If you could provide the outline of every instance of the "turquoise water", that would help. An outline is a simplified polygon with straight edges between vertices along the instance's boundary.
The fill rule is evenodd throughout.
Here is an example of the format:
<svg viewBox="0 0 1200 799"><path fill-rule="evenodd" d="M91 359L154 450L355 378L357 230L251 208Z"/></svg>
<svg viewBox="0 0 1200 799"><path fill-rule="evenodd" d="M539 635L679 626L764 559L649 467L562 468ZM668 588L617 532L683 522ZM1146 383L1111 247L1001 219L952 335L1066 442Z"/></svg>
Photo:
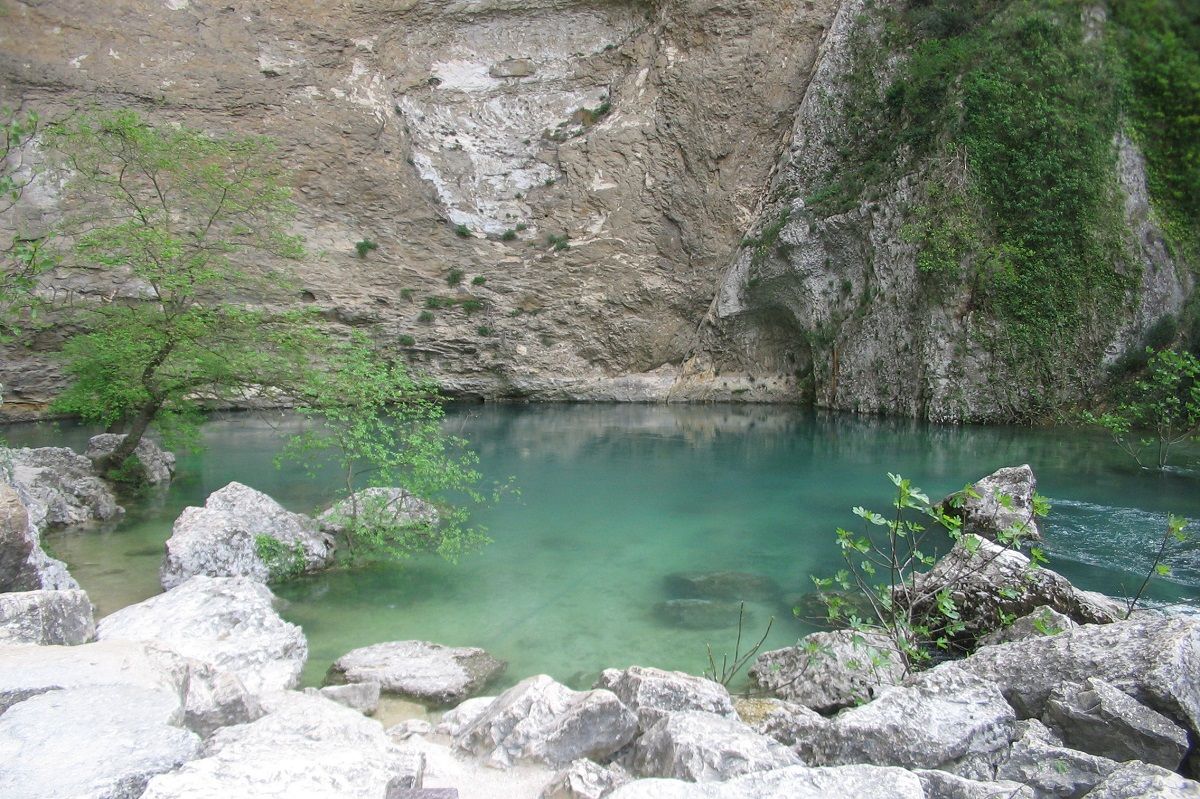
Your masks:
<svg viewBox="0 0 1200 799"><path fill-rule="evenodd" d="M285 617L303 626L312 649L304 680L317 684L332 660L350 649L379 641L413 638L484 647L509 663L508 682L542 671L574 686L590 685L600 668L638 663L699 673L707 665L706 644L719 655L735 645L736 613L705 629L684 628L656 608L671 597L666 577L678 571L738 570L767 576L779 584L778 595L746 604L746 638L756 638L774 615L768 647L785 645L810 630L790 615L791 600L810 589L809 574L831 574L839 565L831 533L854 522L853 505L884 509L889 501L888 471L909 476L933 496L941 496L1003 465L1031 463L1054 508L1045 528L1052 565L1085 587L1117 595L1137 587L1170 512L1200 520L1200 478L1194 473L1161 474L1139 471L1101 434L1090 431L947 427L772 407L603 405L501 406L462 405L452 408L447 427L471 440L490 479L513 478L521 493L477 514L495 541L455 566L433 559L328 573L276 587ZM312 512L329 499L333 483L274 468L273 456L296 422L284 414L233 414L210 422L204 429L205 452L181 457L179 477L168 491L131 503L125 520L109 528L53 534L47 538L105 614L158 592L157 571L164 541L178 512L234 479L264 491L295 511ZM1200 550L1193 546L1175 556L1173 577L1155 582L1150 593L1161 602L1194 602L1200 594ZM88 431L41 425L9 428L12 444L82 446Z"/></svg>

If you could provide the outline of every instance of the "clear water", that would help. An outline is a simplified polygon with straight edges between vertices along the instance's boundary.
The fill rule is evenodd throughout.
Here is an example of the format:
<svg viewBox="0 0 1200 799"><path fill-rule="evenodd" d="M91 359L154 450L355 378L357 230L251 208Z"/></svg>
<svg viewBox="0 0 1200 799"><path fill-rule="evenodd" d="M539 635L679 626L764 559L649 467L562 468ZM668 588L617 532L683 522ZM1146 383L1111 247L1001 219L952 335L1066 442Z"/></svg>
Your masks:
<svg viewBox="0 0 1200 799"><path fill-rule="evenodd" d="M509 662L508 681L543 672L576 687L591 684L600 668L638 663L699 673L707 666L706 644L719 655L734 648L736 616L708 629L685 629L655 609L670 597L665 577L677 571L737 570L765 575L779 582L779 596L746 604L746 638L756 638L774 616L768 647L786 645L809 630L789 613L793 598L810 590L810 574L831 574L839 565L831 533L854 522L853 505L884 509L889 501L888 471L911 477L933 496L941 496L1003 465L1030 463L1055 507L1045 527L1053 566L1086 588L1119 595L1136 588L1171 512L1200 520L1200 476L1194 473L1157 474L1138 470L1101 434L1089 431L954 427L826 414L777 407L600 405L472 406L453 407L447 426L471 440L490 479L514 479L521 493L478 514L495 542L455 566L433 559L326 573L277 587L284 617L303 626L312 649L305 682L319 683L332 659L353 648L380 641L414 638L483 647ZM295 422L284 415L235 414L214 420L204 430L206 451L180 458L180 476L167 492L128 504L125 520L108 528L52 534L47 545L71 567L103 615L157 593L162 545L178 512L234 479L264 491L295 511L312 512L329 499L332 483L273 466L273 456ZM1200 593L1200 550L1193 546L1175 555L1173 577L1153 583L1151 595L1162 602L1196 602ZM9 428L7 435L14 445L83 445L89 430L41 425Z"/></svg>

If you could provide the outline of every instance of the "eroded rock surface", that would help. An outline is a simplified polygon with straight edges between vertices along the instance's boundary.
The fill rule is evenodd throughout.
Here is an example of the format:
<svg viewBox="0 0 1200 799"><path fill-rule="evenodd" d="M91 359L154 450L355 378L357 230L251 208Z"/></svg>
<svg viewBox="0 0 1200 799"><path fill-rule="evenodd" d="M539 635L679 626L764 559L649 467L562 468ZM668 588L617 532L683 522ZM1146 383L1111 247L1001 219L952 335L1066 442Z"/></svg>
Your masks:
<svg viewBox="0 0 1200 799"><path fill-rule="evenodd" d="M766 771L801 764L801 760L790 750L773 739L755 732L741 721L696 711L685 711L667 715L643 734L634 745L633 770L641 776L675 778L695 782L722 781L756 771Z"/></svg>
<svg viewBox="0 0 1200 799"><path fill-rule="evenodd" d="M681 672L673 672L652 668L634 666L624 670L605 669L594 687L612 691L625 706L637 714L640 731L644 732L668 715L683 711L700 711L730 718L736 717L731 698L727 689L718 683Z"/></svg>
<svg viewBox="0 0 1200 799"><path fill-rule="evenodd" d="M44 514L34 523L50 527L77 525L114 518L123 512L110 488L94 471L89 459L63 447L5 449L12 481L34 501L44 507Z"/></svg>
<svg viewBox="0 0 1200 799"><path fill-rule="evenodd" d="M39 591L0 593L0 643L21 643L47 645L75 645L93 641L96 636L93 607L86 593L81 590Z"/></svg>
<svg viewBox="0 0 1200 799"><path fill-rule="evenodd" d="M493 657L483 649L471 647L449 647L425 641L394 641L376 644L351 651L334 662L327 676L327 681L334 684L368 682L377 683L383 692L402 696L431 705L448 705L460 702L479 690L504 671L506 664Z"/></svg>
<svg viewBox="0 0 1200 799"><path fill-rule="evenodd" d="M869 700L877 695L882 688L898 683L904 675L904 669L890 644L883 638L846 630L809 634L795 646L766 652L758 656L749 671L749 677L759 686L780 697L823 713L827 713Z"/></svg>

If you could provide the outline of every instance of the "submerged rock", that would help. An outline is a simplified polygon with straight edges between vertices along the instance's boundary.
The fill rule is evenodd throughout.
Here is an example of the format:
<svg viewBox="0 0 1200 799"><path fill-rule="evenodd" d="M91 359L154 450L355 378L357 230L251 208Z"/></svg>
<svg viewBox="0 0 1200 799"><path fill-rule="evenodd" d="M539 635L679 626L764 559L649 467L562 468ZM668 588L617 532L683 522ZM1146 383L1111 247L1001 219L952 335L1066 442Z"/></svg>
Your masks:
<svg viewBox="0 0 1200 799"><path fill-rule="evenodd" d="M319 570L333 564L335 554L332 538L319 530L317 523L309 517L288 511L267 495L237 482L233 482L209 496L203 508L187 507L175 522L160 570L161 584L169 590L197 574L215 577L247 577L264 583L295 565L297 571L306 572ZM281 562L264 562L259 539L265 537L275 540Z"/></svg>
<svg viewBox="0 0 1200 799"><path fill-rule="evenodd" d="M330 684L376 682L383 692L406 697L422 703L439 706L457 703L480 690L504 671L506 663L493 657L483 649L468 647L449 647L425 641L395 641L381 643L353 650L339 658L330 668L326 680Z"/></svg>
<svg viewBox="0 0 1200 799"><path fill-rule="evenodd" d="M686 711L671 714L663 718L640 737L634 744L633 770L641 776L677 778L695 782L721 781L756 771L767 771L801 763L800 757L773 739L757 733L740 721L698 711Z"/></svg>
<svg viewBox="0 0 1200 799"><path fill-rule="evenodd" d="M749 676L760 687L778 696L827 714L869 700L877 695L881 688L898 683L904 677L904 668L889 642L884 638L846 630L809 634L796 646L765 652L759 655L749 670Z"/></svg>
<svg viewBox="0 0 1200 799"><path fill-rule="evenodd" d="M138 443L132 456L136 461L133 472L127 475L132 481L150 484L169 483L173 477L176 463L176 458L174 454L159 447L153 440L143 437ZM125 438L124 434L104 433L89 438L85 456L94 464L109 456Z"/></svg>
<svg viewBox="0 0 1200 799"><path fill-rule="evenodd" d="M690 571L670 574L665 579L665 586L669 596L686 599L753 600L765 601L776 598L781 592L779 584L773 579L765 575L733 571L720 571L702 572Z"/></svg>
<svg viewBox="0 0 1200 799"><path fill-rule="evenodd" d="M290 799L344 799L348 797L387 797L390 790L421 787L424 762L419 756L403 753L390 741L378 723L325 698L284 691L264 699L267 715L251 723L219 729L205 744L203 757L189 762L179 770L152 779L141 799L180 799L242 797Z"/></svg>
<svg viewBox="0 0 1200 799"><path fill-rule="evenodd" d="M96 632L93 607L86 593L81 590L43 591L0 593L0 643L21 643L47 645L75 645L95 640Z"/></svg>
<svg viewBox="0 0 1200 799"><path fill-rule="evenodd" d="M75 525L114 518L123 512L109 486L95 474L90 460L67 448L47 447L4 450L10 462L11 481L33 500L45 508L44 517L35 521L37 525L58 526Z"/></svg>
<svg viewBox="0 0 1200 799"><path fill-rule="evenodd" d="M685 711L700 711L730 718L737 718L728 689L716 682L684 673L637 666L625 670L605 669L594 687L612 691L625 706L637 714L640 731L644 732L670 714Z"/></svg>
<svg viewBox="0 0 1200 799"><path fill-rule="evenodd" d="M946 498L939 505L946 514L960 518L963 524L961 530L995 542L1002 534L1016 535L1025 540L1042 540L1033 509L1033 497L1036 492L1036 479L1030 466L1026 465L1001 468L971 486L978 498L959 493Z"/></svg>
<svg viewBox="0 0 1200 799"><path fill-rule="evenodd" d="M180 726L184 713L177 694L127 684L90 686L46 692L16 704L0 717L0 794L7 799L44 799L48 797L96 797L106 799L138 799L152 776L173 770L199 754L200 738Z"/></svg>
<svg viewBox="0 0 1200 799"><path fill-rule="evenodd" d="M655 607L656 615L673 625L689 629L710 629L736 627L742 614L740 602L725 600L697 599L673 599L658 603Z"/></svg>
<svg viewBox="0 0 1200 799"><path fill-rule="evenodd" d="M195 576L167 592L113 613L100 622L97 633L102 640L119 639L162 643L183 655L236 675L250 693L256 694L296 687L308 653L306 638L298 626L284 621L273 609L274 596L266 586L244 577L217 577Z"/></svg>
<svg viewBox="0 0 1200 799"><path fill-rule="evenodd" d="M630 742L637 733L637 717L620 702L614 694L606 690L572 691L544 674L524 680L492 701L474 721L460 730L454 737L455 748L490 758L491 763L504 767L516 761L534 761L557 767L566 765L577 758L605 759Z"/></svg>

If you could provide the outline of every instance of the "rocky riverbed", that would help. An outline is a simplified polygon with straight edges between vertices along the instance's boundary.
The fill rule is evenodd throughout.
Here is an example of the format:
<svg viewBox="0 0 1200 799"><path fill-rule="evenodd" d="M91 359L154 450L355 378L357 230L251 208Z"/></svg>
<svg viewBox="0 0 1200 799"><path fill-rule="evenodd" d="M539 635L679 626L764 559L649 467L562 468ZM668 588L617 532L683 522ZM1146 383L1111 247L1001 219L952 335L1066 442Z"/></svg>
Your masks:
<svg viewBox="0 0 1200 799"><path fill-rule="evenodd" d="M919 671L882 661L864 669L865 653L887 645L847 629L815 634L784 650L762 653L752 665L755 695L740 698L710 679L645 667L605 670L591 690L575 691L544 675L530 675L497 696L480 696L505 665L483 650L419 641L387 642L349 652L332 664L326 688L297 690L308 651L303 630L279 617L256 549L243 546L247 532L280 536L305 554L305 568L321 568L328 542L319 522L285 511L264 495L234 483L182 515L164 556L163 593L95 622L88 597L40 547L38 535L51 522L47 507L64 509L57 518L115 512L83 467L64 453L24 449L0 496L0 795L7 797L280 797L630 799L857 796L956 799L979 797L1200 797L1200 620L1145 611L1131 615L1109 598L1079 590L1049 569L1031 569L1024 555L986 538L997 507L1019 516L1004 524L1025 524L1034 481L1027 467L1002 471L977 484L978 504L962 513L971 522L963 541L922 578L952 593L965 620L962 656ZM383 694L446 710L435 722L415 718L387 728L373 717Z"/></svg>

